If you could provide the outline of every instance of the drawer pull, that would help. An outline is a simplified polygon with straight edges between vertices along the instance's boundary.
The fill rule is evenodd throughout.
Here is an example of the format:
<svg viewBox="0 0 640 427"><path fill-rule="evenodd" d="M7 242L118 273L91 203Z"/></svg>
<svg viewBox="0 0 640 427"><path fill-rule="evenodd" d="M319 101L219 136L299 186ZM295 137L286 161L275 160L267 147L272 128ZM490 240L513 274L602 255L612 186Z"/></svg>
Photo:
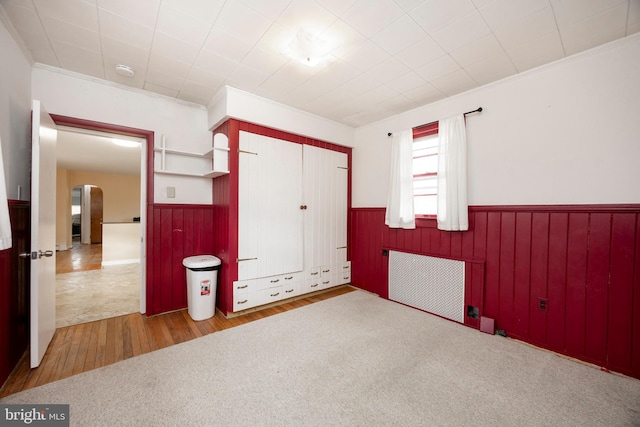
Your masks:
<svg viewBox="0 0 640 427"><path fill-rule="evenodd" d="M236 261L237 263L247 261L256 260L259 258L236 258Z"/></svg>
<svg viewBox="0 0 640 427"><path fill-rule="evenodd" d="M290 293L294 291L294 289L289 289L291 290L285 290L286 293Z"/></svg>
<svg viewBox="0 0 640 427"><path fill-rule="evenodd" d="M248 287L248 286L246 283L245 285L237 286L237 289L244 289Z"/></svg>
<svg viewBox="0 0 640 427"><path fill-rule="evenodd" d="M242 301L238 301L237 305L238 303L238 305L247 303L249 301L246 299Z"/></svg>
<svg viewBox="0 0 640 427"><path fill-rule="evenodd" d="M312 272L311 275L318 275L318 272Z"/></svg>
<svg viewBox="0 0 640 427"><path fill-rule="evenodd" d="M275 283L279 282L279 279L274 279L276 280L270 280L271 283Z"/></svg>
<svg viewBox="0 0 640 427"><path fill-rule="evenodd" d="M313 288L318 286L320 285L316 283L316 284L311 285L310 287Z"/></svg>
<svg viewBox="0 0 640 427"><path fill-rule="evenodd" d="M347 280L351 277L348 276L345 276L344 275L343 280Z"/></svg>
<svg viewBox="0 0 640 427"><path fill-rule="evenodd" d="M322 270L323 274L324 273L330 272L330 269L326 269L328 270Z"/></svg>
<svg viewBox="0 0 640 427"><path fill-rule="evenodd" d="M351 267L348 266L343 266L343 269L347 269Z"/></svg>
<svg viewBox="0 0 640 427"><path fill-rule="evenodd" d="M325 284L329 284L331 282L329 281L325 281L321 283Z"/></svg>
<svg viewBox="0 0 640 427"><path fill-rule="evenodd" d="M279 295L279 292L278 292L274 294L270 294L271 297L275 297Z"/></svg>
<svg viewBox="0 0 640 427"><path fill-rule="evenodd" d="M290 280L293 279L293 276L291 276L283 278L286 280Z"/></svg>

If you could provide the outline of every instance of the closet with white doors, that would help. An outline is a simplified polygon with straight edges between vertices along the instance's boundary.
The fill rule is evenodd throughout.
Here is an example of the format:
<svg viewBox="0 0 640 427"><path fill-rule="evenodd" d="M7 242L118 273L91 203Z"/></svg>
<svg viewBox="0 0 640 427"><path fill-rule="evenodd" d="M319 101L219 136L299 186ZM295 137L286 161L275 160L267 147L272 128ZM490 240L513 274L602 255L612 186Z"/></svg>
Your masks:
<svg viewBox="0 0 640 427"><path fill-rule="evenodd" d="M239 141L238 208L238 280L233 282L233 304L232 311L236 312L350 282L350 266L347 255L348 154L317 147L290 142L240 130Z"/></svg>

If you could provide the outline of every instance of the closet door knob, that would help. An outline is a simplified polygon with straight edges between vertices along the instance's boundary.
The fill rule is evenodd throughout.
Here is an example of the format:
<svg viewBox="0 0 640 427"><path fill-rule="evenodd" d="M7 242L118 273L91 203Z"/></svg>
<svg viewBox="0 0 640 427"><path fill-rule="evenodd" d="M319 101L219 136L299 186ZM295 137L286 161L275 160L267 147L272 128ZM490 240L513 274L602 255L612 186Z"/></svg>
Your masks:
<svg viewBox="0 0 640 427"><path fill-rule="evenodd" d="M301 210L305 210L307 209L307 205L301 205L300 208Z"/></svg>

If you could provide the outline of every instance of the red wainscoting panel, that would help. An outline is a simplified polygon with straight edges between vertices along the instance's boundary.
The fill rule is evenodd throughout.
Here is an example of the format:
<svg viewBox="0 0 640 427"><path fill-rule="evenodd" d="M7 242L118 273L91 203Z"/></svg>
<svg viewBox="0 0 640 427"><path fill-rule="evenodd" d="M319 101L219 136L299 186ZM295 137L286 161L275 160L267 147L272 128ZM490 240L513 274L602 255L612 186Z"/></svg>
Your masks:
<svg viewBox="0 0 640 427"><path fill-rule="evenodd" d="M4 383L28 347L30 335L29 326L30 288L30 261L19 257L19 254L30 250L30 202L9 200L9 211L12 235L12 247L0 252L0 386Z"/></svg>
<svg viewBox="0 0 640 427"><path fill-rule="evenodd" d="M209 205L184 205L157 204L148 206L147 219L151 222L150 231L147 236L148 242L155 242L148 248L147 265L147 315L151 315L186 308L187 304L186 273L182 261L185 257L201 254L211 254L213 250L213 235L212 231L213 207Z"/></svg>
<svg viewBox="0 0 640 427"><path fill-rule="evenodd" d="M479 314L496 319L496 329L503 329L511 337L619 372L640 378L640 205L569 206L476 206L470 208L470 230L466 232L443 232L428 224L415 230L393 230L384 226L384 208L351 208L350 241L353 285L388 298L388 260L382 250L395 250L467 261L465 284L465 304L479 307ZM478 320L467 317L464 324L478 329Z"/></svg>

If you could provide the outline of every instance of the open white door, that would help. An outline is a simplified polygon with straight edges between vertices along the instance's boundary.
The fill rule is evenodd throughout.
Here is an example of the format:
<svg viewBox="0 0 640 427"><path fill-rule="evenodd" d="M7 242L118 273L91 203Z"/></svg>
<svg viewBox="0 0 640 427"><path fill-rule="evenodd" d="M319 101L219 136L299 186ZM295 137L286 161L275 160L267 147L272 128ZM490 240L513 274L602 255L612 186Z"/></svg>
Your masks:
<svg viewBox="0 0 640 427"><path fill-rule="evenodd" d="M30 368L38 367L56 330L55 308L56 306L55 295L56 255L55 250L56 210L56 141L57 135L56 126L52 119L37 100L33 100L32 109L32 156L31 179L31 251L29 255L31 259L30 326Z"/></svg>

